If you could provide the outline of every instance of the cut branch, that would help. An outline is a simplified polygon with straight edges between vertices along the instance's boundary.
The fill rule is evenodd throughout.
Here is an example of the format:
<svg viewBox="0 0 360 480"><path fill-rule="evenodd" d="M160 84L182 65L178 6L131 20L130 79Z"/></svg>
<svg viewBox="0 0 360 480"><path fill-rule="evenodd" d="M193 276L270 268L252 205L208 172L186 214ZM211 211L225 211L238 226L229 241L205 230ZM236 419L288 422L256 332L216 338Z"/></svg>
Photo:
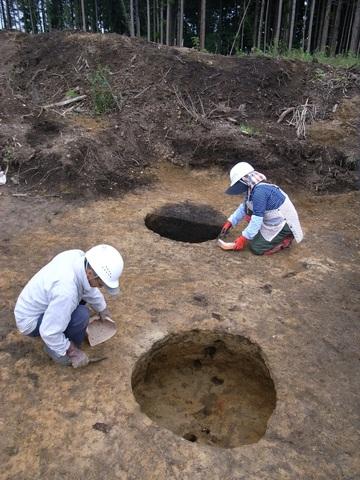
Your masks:
<svg viewBox="0 0 360 480"><path fill-rule="evenodd" d="M58 102L43 106L40 108L46 109L54 107L59 107L68 105L72 103L80 101L86 98L88 96L86 95L82 95L77 97Z"/></svg>

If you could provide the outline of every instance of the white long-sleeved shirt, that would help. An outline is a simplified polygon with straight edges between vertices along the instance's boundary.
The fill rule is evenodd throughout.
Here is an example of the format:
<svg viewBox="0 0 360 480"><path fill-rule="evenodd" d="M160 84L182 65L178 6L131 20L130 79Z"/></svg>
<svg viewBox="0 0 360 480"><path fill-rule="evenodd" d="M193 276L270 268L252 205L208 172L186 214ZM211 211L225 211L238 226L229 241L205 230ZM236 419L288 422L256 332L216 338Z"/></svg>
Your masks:
<svg viewBox="0 0 360 480"><path fill-rule="evenodd" d="M85 253L80 250L70 250L61 253L56 256L36 274L32 277L22 291L17 301L14 312L17 326L20 332L25 335L31 333L36 327L39 317L44 314L40 329L40 334L43 340L50 349L60 355L64 356L71 342L65 337L64 333L71 319L71 315L82 300L87 301L98 313L106 308L106 303L104 297L98 288L91 287L87 278L84 265Z"/></svg>

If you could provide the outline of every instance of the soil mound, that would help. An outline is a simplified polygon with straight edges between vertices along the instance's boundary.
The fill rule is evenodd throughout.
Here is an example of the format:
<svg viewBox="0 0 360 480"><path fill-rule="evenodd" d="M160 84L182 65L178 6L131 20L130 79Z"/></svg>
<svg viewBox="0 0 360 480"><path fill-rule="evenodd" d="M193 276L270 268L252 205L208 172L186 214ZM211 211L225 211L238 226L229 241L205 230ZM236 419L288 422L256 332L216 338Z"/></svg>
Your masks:
<svg viewBox="0 0 360 480"><path fill-rule="evenodd" d="M193 167L205 167L215 164L227 169L237 161L248 160L275 180L279 178L299 183L318 192L331 190L353 189L356 185L356 170L359 158L360 89L359 72L337 70L316 64L251 57L237 58L204 54L191 49L168 47L122 36L61 32L32 36L11 32L0 32L0 108L2 112L0 126L1 167L9 166L9 179L21 189L85 196L122 193L151 180L149 167L162 160ZM306 103L310 105L308 115L313 114L318 121L308 128L306 138L298 138L294 126L289 123ZM283 121L277 123L283 112Z"/></svg>

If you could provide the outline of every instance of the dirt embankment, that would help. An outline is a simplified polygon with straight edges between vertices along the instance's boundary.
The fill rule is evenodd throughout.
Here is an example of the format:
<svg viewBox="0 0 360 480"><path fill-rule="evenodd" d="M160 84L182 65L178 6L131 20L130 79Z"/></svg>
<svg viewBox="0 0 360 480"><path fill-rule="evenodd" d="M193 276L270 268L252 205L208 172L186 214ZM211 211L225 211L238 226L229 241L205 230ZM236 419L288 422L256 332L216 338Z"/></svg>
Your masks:
<svg viewBox="0 0 360 480"><path fill-rule="evenodd" d="M202 167L215 164L228 168L237 161L247 160L276 180L280 178L291 183L297 182L315 191L346 190L356 188L359 153L360 84L358 72L334 70L321 65L261 58L234 58L203 54L192 50L170 48L116 35L100 35L61 33L33 36L0 32L0 56L4 59L0 72L0 130L1 166L9 165L10 184L20 189L85 196L123 192L151 180L148 167L161 160L193 167ZM297 139L296 128L288 124L295 110L289 112L281 123L276 122L285 109L305 104L307 98L309 104L316 106L316 121L307 131L306 139ZM113 110L100 115L95 114L99 100L97 88L101 88ZM84 95L82 101L46 108L42 107Z"/></svg>

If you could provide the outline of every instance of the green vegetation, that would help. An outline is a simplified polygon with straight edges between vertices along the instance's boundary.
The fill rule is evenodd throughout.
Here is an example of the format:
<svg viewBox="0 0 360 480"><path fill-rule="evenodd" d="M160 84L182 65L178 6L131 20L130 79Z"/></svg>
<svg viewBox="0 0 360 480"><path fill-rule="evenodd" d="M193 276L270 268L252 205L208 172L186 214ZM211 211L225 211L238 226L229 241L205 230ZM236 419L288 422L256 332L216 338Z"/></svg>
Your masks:
<svg viewBox="0 0 360 480"><path fill-rule="evenodd" d="M80 94L74 89L70 89L66 92L65 96L68 98L75 98Z"/></svg>
<svg viewBox="0 0 360 480"><path fill-rule="evenodd" d="M301 49L283 50L279 49L278 51L273 47L271 47L264 52L255 48L252 50L251 55L258 56L262 56L272 58L278 58L303 61L306 62L315 62L341 68L350 68L354 66L360 67L360 57L350 53L344 55L328 56L324 53L316 52L312 54L308 53ZM244 56L243 52L237 52L237 55Z"/></svg>
<svg viewBox="0 0 360 480"><path fill-rule="evenodd" d="M239 126L240 131L241 133L249 136L253 136L257 134L257 132L254 127L251 126L244 123L241 123Z"/></svg>
<svg viewBox="0 0 360 480"><path fill-rule="evenodd" d="M116 105L116 99L113 94L111 88L108 78L109 74L109 70L107 67L103 67L99 66L95 72L91 74L89 79L91 87L91 96L94 112L97 114L103 114L115 109Z"/></svg>

